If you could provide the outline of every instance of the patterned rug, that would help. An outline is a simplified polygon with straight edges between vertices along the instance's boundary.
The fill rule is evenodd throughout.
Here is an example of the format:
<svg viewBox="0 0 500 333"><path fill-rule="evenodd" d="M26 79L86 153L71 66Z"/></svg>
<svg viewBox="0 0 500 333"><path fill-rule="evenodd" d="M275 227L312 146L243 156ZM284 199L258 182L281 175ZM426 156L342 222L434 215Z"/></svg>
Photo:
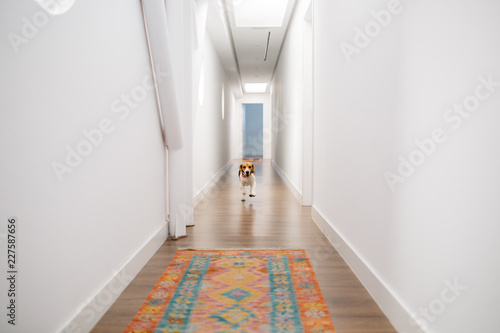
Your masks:
<svg viewBox="0 0 500 333"><path fill-rule="evenodd" d="M172 262L160 279L132 321L124 332L130 333L163 332L222 332L226 333L247 332L280 332L287 333L296 332L331 333L335 332L327 307L319 288L315 275L304 250L241 250L209 251L179 250Z"/></svg>

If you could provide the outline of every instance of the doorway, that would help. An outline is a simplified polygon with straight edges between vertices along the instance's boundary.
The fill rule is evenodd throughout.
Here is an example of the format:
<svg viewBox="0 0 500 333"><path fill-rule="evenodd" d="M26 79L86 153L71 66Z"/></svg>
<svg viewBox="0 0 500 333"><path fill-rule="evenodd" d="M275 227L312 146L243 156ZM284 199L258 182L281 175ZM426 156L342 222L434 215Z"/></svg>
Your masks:
<svg viewBox="0 0 500 333"><path fill-rule="evenodd" d="M243 138L243 148L242 152L243 158L263 158L263 103L244 103L242 106L243 115L242 116L243 122L242 126Z"/></svg>

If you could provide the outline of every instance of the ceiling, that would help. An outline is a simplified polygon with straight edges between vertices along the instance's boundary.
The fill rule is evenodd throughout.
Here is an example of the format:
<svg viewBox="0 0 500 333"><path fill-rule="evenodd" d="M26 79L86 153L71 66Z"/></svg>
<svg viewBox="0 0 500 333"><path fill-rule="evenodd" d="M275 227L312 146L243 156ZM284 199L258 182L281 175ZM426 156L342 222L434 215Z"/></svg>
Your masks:
<svg viewBox="0 0 500 333"><path fill-rule="evenodd" d="M289 22L294 10L296 0L289 0L285 8L283 21L281 26L269 27L248 26L242 27L237 25L236 16L247 8L237 6L243 6L246 0L208 0L207 23L207 28L236 96L240 98L245 91L244 87L245 83L270 83L272 78ZM274 0L267 0L268 4ZM269 86L266 91L269 92Z"/></svg>

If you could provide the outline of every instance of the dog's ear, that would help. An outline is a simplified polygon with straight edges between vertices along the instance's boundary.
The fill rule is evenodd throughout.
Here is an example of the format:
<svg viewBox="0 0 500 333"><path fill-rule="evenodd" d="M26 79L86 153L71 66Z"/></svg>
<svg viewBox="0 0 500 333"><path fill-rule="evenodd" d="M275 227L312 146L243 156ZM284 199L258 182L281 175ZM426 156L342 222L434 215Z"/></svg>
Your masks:
<svg viewBox="0 0 500 333"><path fill-rule="evenodd" d="M252 173L255 174L255 167L253 163L251 167L252 169Z"/></svg>
<svg viewBox="0 0 500 333"><path fill-rule="evenodd" d="M243 166L244 165L240 164L239 169L238 176L240 176L242 171Z"/></svg>

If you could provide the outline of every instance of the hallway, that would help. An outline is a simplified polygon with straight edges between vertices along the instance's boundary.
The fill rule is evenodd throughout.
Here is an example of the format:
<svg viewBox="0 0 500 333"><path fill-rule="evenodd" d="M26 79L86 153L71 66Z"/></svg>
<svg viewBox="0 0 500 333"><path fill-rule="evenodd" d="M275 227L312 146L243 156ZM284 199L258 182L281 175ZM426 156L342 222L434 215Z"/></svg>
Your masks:
<svg viewBox="0 0 500 333"><path fill-rule="evenodd" d="M234 161L230 169L223 178L195 209L195 227L188 229L188 237L175 241L166 241L91 332L96 333L122 332L139 308L144 300L179 248L210 249L249 248L255 249L276 248L290 248L305 249L315 271L337 332L342 333L395 332L389 322L348 266L310 218L310 208L301 206L274 170L270 161L256 162L257 190L257 197L242 203L237 177L238 161Z"/></svg>
<svg viewBox="0 0 500 333"><path fill-rule="evenodd" d="M179 248L306 248L338 332L470 333L499 331L500 229L500 42L500 0L429 1L393 0L117 0L101 1L21 0L0 2L0 147L0 257L3 277L0 281L0 302L3 308L0 332L55 333L119 332L127 325ZM257 196L242 203L236 167L250 145L264 160L258 164ZM245 105L260 104L257 134L245 141Z"/></svg>

